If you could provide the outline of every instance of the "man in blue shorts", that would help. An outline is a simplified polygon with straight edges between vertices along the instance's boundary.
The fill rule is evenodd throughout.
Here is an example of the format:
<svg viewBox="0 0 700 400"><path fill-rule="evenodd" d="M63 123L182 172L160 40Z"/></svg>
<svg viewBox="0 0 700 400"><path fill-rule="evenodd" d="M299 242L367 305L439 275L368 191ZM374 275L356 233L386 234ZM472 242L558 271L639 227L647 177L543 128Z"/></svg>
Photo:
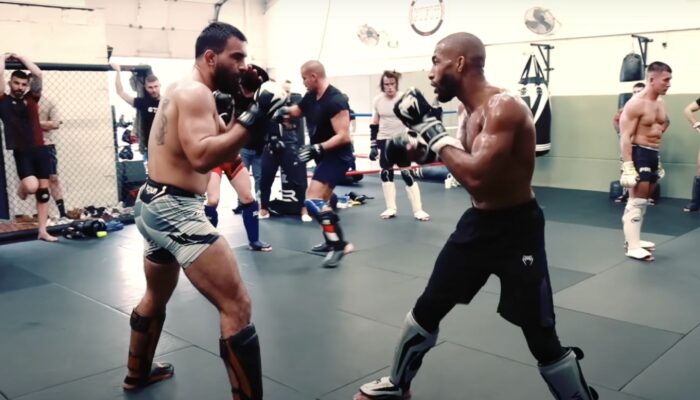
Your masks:
<svg viewBox="0 0 700 400"><path fill-rule="evenodd" d="M283 107L275 115L280 120L288 117L295 118L305 116L310 139L310 143L301 147L298 153L299 160L303 162L314 160L317 164L307 191L305 203L308 211L322 226L325 243L315 246L314 250L325 248L328 252L322 264L323 268L336 268L343 256L353 250L353 245L345 240L339 224L339 218L328 204L334 188L345 176L353 161L353 156L351 146L349 106L345 95L327 81L324 67L319 61L313 60L302 64L301 71L303 82L308 91L298 105Z"/></svg>

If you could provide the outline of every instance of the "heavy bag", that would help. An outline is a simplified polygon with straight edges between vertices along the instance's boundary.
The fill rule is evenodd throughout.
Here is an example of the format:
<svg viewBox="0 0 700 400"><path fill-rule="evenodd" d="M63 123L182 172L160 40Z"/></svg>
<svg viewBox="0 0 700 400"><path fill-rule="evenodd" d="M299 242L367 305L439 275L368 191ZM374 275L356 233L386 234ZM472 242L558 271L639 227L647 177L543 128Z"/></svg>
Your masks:
<svg viewBox="0 0 700 400"><path fill-rule="evenodd" d="M281 191L282 198L270 201L270 209L278 214L285 215L300 215L301 209L304 205L301 199L305 198L305 193L307 188L306 167L304 163L296 163L292 164L283 164L280 169ZM293 151L291 149L286 151Z"/></svg>
<svg viewBox="0 0 700 400"><path fill-rule="evenodd" d="M620 82L627 82L644 80L645 78L644 63L641 55L634 53L628 53L623 59L621 67L620 76Z"/></svg>
<svg viewBox="0 0 700 400"><path fill-rule="evenodd" d="M618 109L622 109L626 103L632 97L633 93L620 93L618 97Z"/></svg>
<svg viewBox="0 0 700 400"><path fill-rule="evenodd" d="M551 148L551 141L550 137L551 127L551 107L550 98L543 71L534 53L528 59L521 75L518 92L520 96L530 109L532 113L535 124L536 132L536 155L541 156L547 154Z"/></svg>

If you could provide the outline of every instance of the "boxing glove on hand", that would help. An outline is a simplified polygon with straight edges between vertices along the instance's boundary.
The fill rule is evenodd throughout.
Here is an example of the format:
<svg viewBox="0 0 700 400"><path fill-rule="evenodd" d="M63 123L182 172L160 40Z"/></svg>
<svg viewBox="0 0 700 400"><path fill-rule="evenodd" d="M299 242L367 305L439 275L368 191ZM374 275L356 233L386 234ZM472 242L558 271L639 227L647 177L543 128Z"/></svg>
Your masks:
<svg viewBox="0 0 700 400"><path fill-rule="evenodd" d="M440 150L447 145L459 148L463 148L459 140L449 135L446 131L441 121L432 116L433 109L419 90L411 87L407 92L403 94L395 104L394 109L394 113L401 121L406 126L417 133L419 138L430 150L439 155Z"/></svg>
<svg viewBox="0 0 700 400"><path fill-rule="evenodd" d="M634 188L639 180L639 175L634 166L633 161L625 161L622 165L622 171L620 179L620 185L626 188Z"/></svg>
<svg viewBox="0 0 700 400"><path fill-rule="evenodd" d="M222 92L217 90L212 93L214 97L217 111L217 114L227 123L229 122L232 116L234 111L234 107L235 103L232 95Z"/></svg>
<svg viewBox="0 0 700 400"><path fill-rule="evenodd" d="M323 157L324 150L320 144L311 144L307 145L301 146L299 150L297 155L299 160L306 163L313 159L314 160L318 160Z"/></svg>
<svg viewBox="0 0 700 400"><path fill-rule="evenodd" d="M419 138L415 132L409 131L409 133L396 136L392 139L387 141L384 150L385 154L384 156L390 163L402 166L410 164L412 161L421 164L432 163L438 160L437 154L430 150L426 144Z"/></svg>
<svg viewBox="0 0 700 400"><path fill-rule="evenodd" d="M271 155L272 154L279 154L283 153L286 148L286 146L279 136L271 136L269 139L268 145L268 149Z"/></svg>
<svg viewBox="0 0 700 400"><path fill-rule="evenodd" d="M241 114L238 119L239 123L249 129L258 123L268 121L286 102L288 95L281 85L273 81L269 81L262 84L254 95L253 102L246 111Z"/></svg>
<svg viewBox="0 0 700 400"><path fill-rule="evenodd" d="M247 70L242 73L240 77L240 84L241 88L250 93L256 92L261 85L265 82L269 81L269 76L267 72L261 67L254 64L249 64Z"/></svg>
<svg viewBox="0 0 700 400"><path fill-rule="evenodd" d="M378 156L378 152L376 140L372 140L370 145L370 149L369 158L371 161L376 161Z"/></svg>

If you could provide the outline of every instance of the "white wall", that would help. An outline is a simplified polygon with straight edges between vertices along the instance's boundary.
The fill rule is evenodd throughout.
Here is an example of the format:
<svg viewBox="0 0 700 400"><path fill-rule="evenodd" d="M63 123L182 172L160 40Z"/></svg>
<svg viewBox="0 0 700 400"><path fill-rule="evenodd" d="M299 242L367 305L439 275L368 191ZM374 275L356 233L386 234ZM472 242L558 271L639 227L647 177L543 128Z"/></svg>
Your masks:
<svg viewBox="0 0 700 400"><path fill-rule="evenodd" d="M107 54L103 12L97 10L93 11L85 10L66 10L35 6L23 6L11 4L0 4L0 51L8 51L20 53L37 62L75 63L96 64L105 62ZM42 3L54 3L60 5L66 4L70 6L84 6L84 1L42 1Z"/></svg>
<svg viewBox="0 0 700 400"><path fill-rule="evenodd" d="M698 27L697 18L700 13L700 3L686 0L667 0L662 7L597 0L574 2L559 0L539 1L540 5L550 8L561 24L555 35L543 37L532 34L523 23L524 12L533 4L512 0L474 3L466 1L446 0L446 16L443 25L434 36L422 37L413 32L408 21L408 1L400 0L369 1L307 0L302 3L291 0L276 0L266 12L268 58L270 67L274 68L279 76L299 79L299 66L306 60L319 59L326 65L329 75L338 76L370 74L389 68L404 71L418 71L430 68L430 56L437 41L449 33L466 30L478 35L488 45L487 76L495 83L508 86L517 79L527 54L531 52L530 42L550 42L556 47L552 53L553 71L551 89L555 95L571 95L616 93L627 86L618 83L620 63L623 55L639 47L629 33L657 32ZM651 33L647 35L655 40L649 47L649 60L662 59L675 67L674 93L700 91L700 82L693 74L698 61L694 56L700 34L696 31L677 33ZM385 33L400 45L395 49L382 44L372 48L364 45L356 37L358 27L366 23ZM560 40L614 34L619 37L579 40ZM661 45L662 41L669 43L665 50Z"/></svg>
<svg viewBox="0 0 700 400"><path fill-rule="evenodd" d="M176 1L158 0L86 0L87 5L104 11L106 18L107 43L114 48L113 55L124 57L163 58L193 58L195 41L202 29L213 19L216 0L180 0ZM263 0L230 0L222 6L219 15L219 21L230 23L242 30L249 40L250 61L265 65L265 25L263 19Z"/></svg>

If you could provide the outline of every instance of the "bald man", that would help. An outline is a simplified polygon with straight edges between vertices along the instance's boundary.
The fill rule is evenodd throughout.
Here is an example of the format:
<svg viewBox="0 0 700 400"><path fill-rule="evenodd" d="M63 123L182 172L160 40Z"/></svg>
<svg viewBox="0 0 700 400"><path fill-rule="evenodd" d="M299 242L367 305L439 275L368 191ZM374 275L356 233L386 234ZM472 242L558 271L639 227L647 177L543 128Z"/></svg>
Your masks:
<svg viewBox="0 0 700 400"><path fill-rule="evenodd" d="M579 348L562 347L556 333L552 296L544 243L544 217L531 188L535 157L535 128L530 110L519 98L489 84L484 77L485 49L479 38L468 33L455 33L439 41L434 51L429 79L441 103L457 97L467 110L466 132L461 141L448 135L441 122L432 116L430 104L418 90L411 88L396 103L394 112L413 133L389 141L386 149L395 160L402 158L423 163L441 159L451 173L472 196L471 207L463 214L439 255L426 288L405 319L391 369L391 375L363 385L354 399L405 399L410 397L410 386L426 353L437 343L439 323L456 304L468 304L493 273L501 279L501 296L498 311L505 319L521 328L531 352L538 361L540 372L556 399L594 399L598 397L585 381L578 361L583 355Z"/></svg>
<svg viewBox="0 0 700 400"><path fill-rule="evenodd" d="M325 242L314 247L313 251L328 251L321 266L328 268L337 268L342 257L353 250L352 244L346 241L339 224L339 218L328 204L334 188L345 176L353 161L351 144L349 107L346 96L328 82L324 67L319 61L313 60L303 64L301 68L302 79L307 91L299 104L280 108L275 116L280 120L305 116L311 144L301 146L298 152L298 157L301 162L316 161L316 167L307 191L305 205L309 213L321 224Z"/></svg>

